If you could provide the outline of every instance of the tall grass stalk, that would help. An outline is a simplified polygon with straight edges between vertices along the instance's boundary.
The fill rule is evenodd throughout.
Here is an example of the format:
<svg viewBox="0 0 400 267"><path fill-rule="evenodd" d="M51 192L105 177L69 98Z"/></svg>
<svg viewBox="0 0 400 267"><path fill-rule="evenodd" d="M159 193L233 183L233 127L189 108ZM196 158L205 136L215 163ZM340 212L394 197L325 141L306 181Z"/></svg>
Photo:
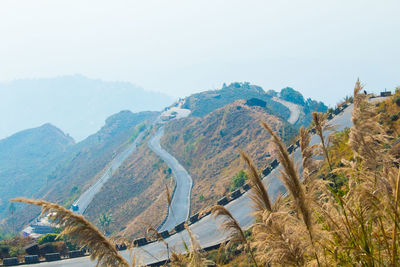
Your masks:
<svg viewBox="0 0 400 267"><path fill-rule="evenodd" d="M42 207L42 214L48 212L52 220L56 223L65 227L59 235L60 236L69 235L76 244L81 247L86 247L90 249L91 253L91 260L98 260L98 265L111 266L121 266L128 267L129 265L127 261L120 255L118 253L114 245L93 225L82 216L75 214L71 211L66 209L60 205L41 200L35 200L24 198L16 198L10 200L14 202L20 202L37 205Z"/></svg>
<svg viewBox="0 0 400 267"><path fill-rule="evenodd" d="M274 131L265 122L261 121L261 124L267 131L272 137L272 141L276 148L278 153L278 158L280 162L283 167L283 171L281 171L281 177L282 181L293 197L295 201L295 204L298 210L302 215L303 221L306 226L312 246L314 247L314 254L317 261L319 266L320 265L318 256L316 252L314 241L313 227L311 215L311 212L309 208L309 204L306 197L303 186L298 176L298 172L295 166L293 161L290 157L286 147L281 141Z"/></svg>
<svg viewBox="0 0 400 267"><path fill-rule="evenodd" d="M240 155L245 162L249 170L248 173L249 180L253 188L250 194L250 197L255 205L254 206L256 212L261 213L266 210L270 212L272 211L272 207L270 199L267 190L262 182L261 178L257 171L256 167L250 157L243 151L239 150Z"/></svg>
<svg viewBox="0 0 400 267"><path fill-rule="evenodd" d="M326 122L327 124L326 119L322 113L313 112L312 114L313 120L317 134L319 137L321 142L321 146L325 157L328 163L329 167L329 168L332 172L332 166L331 159L330 159L327 147L323 133L324 133L324 130L328 130L325 128L327 127Z"/></svg>
<svg viewBox="0 0 400 267"><path fill-rule="evenodd" d="M398 208L400 184L400 169L399 169L397 177L395 193L395 200L394 211L395 213L393 226L392 245L392 263L395 264L397 263L397 248L396 244L397 232L397 226L398 220L397 222L398 214Z"/></svg>
<svg viewBox="0 0 400 267"><path fill-rule="evenodd" d="M228 239L230 240L228 244L229 246L229 243L238 242L242 243L245 247L245 249L250 255L252 260L256 267L258 266L252 250L249 243L246 238L244 232L240 226L239 222L233 216L230 211L223 206L219 205L215 205L208 209L212 214L215 218L220 217L224 218L224 222L220 226L224 231L229 233Z"/></svg>

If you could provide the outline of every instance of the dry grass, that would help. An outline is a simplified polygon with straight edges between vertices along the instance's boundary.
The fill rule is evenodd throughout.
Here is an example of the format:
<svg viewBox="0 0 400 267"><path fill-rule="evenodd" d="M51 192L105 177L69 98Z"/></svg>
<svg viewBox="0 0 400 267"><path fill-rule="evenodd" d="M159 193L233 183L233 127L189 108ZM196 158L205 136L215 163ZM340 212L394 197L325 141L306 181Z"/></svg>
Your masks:
<svg viewBox="0 0 400 267"><path fill-rule="evenodd" d="M309 131L302 126L299 131L299 135L300 145L302 157L302 176L304 184L308 184L309 182L310 177L316 172L319 166L318 161L313 158L317 153L318 155L318 145L314 145L310 146L311 136Z"/></svg>
<svg viewBox="0 0 400 267"><path fill-rule="evenodd" d="M250 198L251 198L254 204L254 208L256 213L262 213L266 210L268 211L272 211L272 207L270 199L267 190L262 182L261 178L257 171L256 167L250 157L243 151L239 150L240 155L245 162L249 170L248 174L249 180L253 188L251 192Z"/></svg>
<svg viewBox="0 0 400 267"><path fill-rule="evenodd" d="M309 237L312 244L314 247L314 236L312 220L312 214L310 208L310 201L306 195L304 187L299 178L298 173L298 168L296 168L292 159L287 151L287 148L275 133L265 122L261 122L262 125L268 132L272 137L272 141L275 145L278 152L278 158L283 168L283 171L281 171L281 179L287 189L291 194L294 200L294 203L298 213L302 215L302 218L305 225L309 234ZM315 257L319 265L319 260L317 255L315 252Z"/></svg>
<svg viewBox="0 0 400 267"><path fill-rule="evenodd" d="M196 267L211 266L216 265L212 262L208 260L204 257L199 243L187 224L185 224L185 228L189 236L191 248L190 250L185 244L186 249L186 253L184 254L173 252L171 256L171 266L180 267Z"/></svg>
<svg viewBox="0 0 400 267"><path fill-rule="evenodd" d="M228 237L226 238L232 242L236 242L238 241L244 244L248 243L247 242L245 235L242 229L241 228L239 223L227 209L223 206L219 205L215 205L204 211L206 212L211 211L212 215L216 218L218 217L222 217L226 220L222 223L220 227L225 231L229 233Z"/></svg>
<svg viewBox="0 0 400 267"><path fill-rule="evenodd" d="M225 219L221 226L223 230L228 232L229 234L227 238L229 241L227 244L227 246L231 245L232 243L239 242L244 245L246 253L249 253L252 260L257 267L258 265L254 255L249 243L246 238L244 233L239 223L227 209L223 206L219 205L215 205L209 209L214 217L221 217Z"/></svg>
<svg viewBox="0 0 400 267"><path fill-rule="evenodd" d="M321 148L325 157L326 160L329 166L330 170L332 170L332 165L330 157L328 151L326 141L324 137L324 132L333 129L333 126L331 126L327 124L327 120L325 115L321 113L314 112L312 113L313 119L313 120L317 134L319 137L321 141Z"/></svg>
<svg viewBox="0 0 400 267"><path fill-rule="evenodd" d="M69 235L75 243L80 247L87 247L91 252L91 259L98 261L98 266L129 266L128 262L122 257L118 253L115 247L110 240L109 240L93 225L82 216L75 214L71 211L59 205L41 200L33 200L25 198L15 198L10 201L20 202L37 205L42 207L42 214L48 212L52 220L56 223L63 226L63 230L58 236Z"/></svg>
<svg viewBox="0 0 400 267"><path fill-rule="evenodd" d="M300 129L300 141L303 171L300 173L277 134L265 123L261 123L272 137L282 167L281 178L289 193L288 197L279 197L270 210L264 208L264 212L259 212L252 233L251 245L255 252L255 257L259 264L277 266L399 266L399 231L400 173L390 149L390 138L382 125L382 117L378 114L376 106L368 101L367 97L361 93L362 85L357 81L354 92L353 126L350 130L347 144L335 144L332 152L324 137L325 131L332 129L322 114L313 114L314 124L321 142L320 147L310 146L310 134L304 129ZM344 183L344 190L339 192L337 187L330 185L328 181L323 181L316 175L321 175L320 164L312 158L316 155L320 155L320 150L324 156L327 167L323 176L339 177ZM252 199L255 205L260 207L260 197ZM331 153L347 156L342 159ZM300 181L300 174L304 176L303 182ZM225 225L226 229L230 229L232 225ZM246 162L252 162L248 157Z"/></svg>

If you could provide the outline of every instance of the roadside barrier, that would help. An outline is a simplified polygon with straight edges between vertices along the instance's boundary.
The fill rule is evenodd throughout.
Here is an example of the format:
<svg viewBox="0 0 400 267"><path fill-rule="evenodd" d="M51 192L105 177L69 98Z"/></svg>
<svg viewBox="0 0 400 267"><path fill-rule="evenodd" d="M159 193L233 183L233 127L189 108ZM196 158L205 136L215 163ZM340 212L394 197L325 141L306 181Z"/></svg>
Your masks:
<svg viewBox="0 0 400 267"><path fill-rule="evenodd" d="M3 265L6 266L12 266L19 265L19 262L17 257L13 257L11 258L4 258L3 261Z"/></svg>
<svg viewBox="0 0 400 267"><path fill-rule="evenodd" d="M185 229L184 226L185 222L183 222L175 226L176 233L178 233L184 230Z"/></svg>
<svg viewBox="0 0 400 267"><path fill-rule="evenodd" d="M333 111L334 115L338 115L341 111L340 108L337 108Z"/></svg>
<svg viewBox="0 0 400 267"><path fill-rule="evenodd" d="M192 224L198 221L199 219L199 213L195 213L197 214L192 215L189 220L190 220L191 224Z"/></svg>
<svg viewBox="0 0 400 267"><path fill-rule="evenodd" d="M45 257L46 261L50 262L51 261L56 261L61 260L61 258L60 253L49 253L45 254Z"/></svg>
<svg viewBox="0 0 400 267"><path fill-rule="evenodd" d="M232 199L236 199L242 195L241 191L239 190L241 189L237 189L231 193L231 197Z"/></svg>
<svg viewBox="0 0 400 267"><path fill-rule="evenodd" d="M117 244L115 245L117 250L120 251L126 250L127 248L128 247L124 244ZM83 250L82 252L83 256L85 254Z"/></svg>
<svg viewBox="0 0 400 267"><path fill-rule="evenodd" d="M160 233L160 234L163 239L164 237L164 239L169 237L170 235L168 231L166 230Z"/></svg>
<svg viewBox="0 0 400 267"><path fill-rule="evenodd" d="M272 170L272 168L268 166L268 167L265 168L262 172L263 175L265 176L269 175Z"/></svg>
<svg viewBox="0 0 400 267"><path fill-rule="evenodd" d="M291 145L287 148L287 152L290 154L294 151L294 145Z"/></svg>
<svg viewBox="0 0 400 267"><path fill-rule="evenodd" d="M71 258L75 258L84 256L84 252L81 250L74 250L76 251L70 251L68 254L70 259ZM120 245L119 247L121 247ZM119 250L121 250L120 248Z"/></svg>
<svg viewBox="0 0 400 267"><path fill-rule="evenodd" d="M30 256L25 256L24 259L25 263L28 264L38 263L40 262L39 259L38 255L28 255Z"/></svg>
<svg viewBox="0 0 400 267"><path fill-rule="evenodd" d="M279 165L279 161L276 159L272 161L271 164L272 169L274 169Z"/></svg>
<svg viewBox="0 0 400 267"><path fill-rule="evenodd" d="M242 186L242 187L245 191L249 191L251 188L249 184L247 183Z"/></svg>
<svg viewBox="0 0 400 267"><path fill-rule="evenodd" d="M136 246L142 246L147 244L148 243L146 239L147 238L142 237L144 238L140 238L133 241L133 244Z"/></svg>
<svg viewBox="0 0 400 267"><path fill-rule="evenodd" d="M217 204L220 205L224 206L225 205L229 203L229 202L226 196L223 197L217 201Z"/></svg>

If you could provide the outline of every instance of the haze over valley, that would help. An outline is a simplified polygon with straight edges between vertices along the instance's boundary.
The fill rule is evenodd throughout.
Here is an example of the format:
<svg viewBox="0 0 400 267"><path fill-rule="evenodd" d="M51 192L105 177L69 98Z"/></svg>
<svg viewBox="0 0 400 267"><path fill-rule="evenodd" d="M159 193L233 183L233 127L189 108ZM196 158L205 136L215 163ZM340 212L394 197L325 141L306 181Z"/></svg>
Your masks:
<svg viewBox="0 0 400 267"><path fill-rule="evenodd" d="M88 78L81 75L72 75L50 78L24 79L9 82L0 82L0 140L19 131L40 126L46 123L51 123L72 137L76 141L80 141L99 130L104 124L106 118L122 110L130 110L134 112L151 110L159 111L173 102L173 98L163 93L147 91L129 82L111 82Z"/></svg>

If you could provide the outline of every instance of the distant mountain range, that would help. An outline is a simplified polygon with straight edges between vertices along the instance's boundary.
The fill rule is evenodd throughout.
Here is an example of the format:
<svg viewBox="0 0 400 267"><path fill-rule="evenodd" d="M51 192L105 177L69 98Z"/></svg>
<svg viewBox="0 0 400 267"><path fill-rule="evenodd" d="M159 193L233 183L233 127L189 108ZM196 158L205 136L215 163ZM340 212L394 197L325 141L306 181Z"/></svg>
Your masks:
<svg viewBox="0 0 400 267"><path fill-rule="evenodd" d="M26 79L0 83L0 139L4 138L24 129L33 128L49 122L58 127L78 141L80 141L99 130L103 124L105 118L122 110L129 110L136 112L147 110L159 111L166 106L172 104L173 100L170 96L160 93L147 91L128 82L111 82L93 79L77 75L52 78L34 79Z"/></svg>

